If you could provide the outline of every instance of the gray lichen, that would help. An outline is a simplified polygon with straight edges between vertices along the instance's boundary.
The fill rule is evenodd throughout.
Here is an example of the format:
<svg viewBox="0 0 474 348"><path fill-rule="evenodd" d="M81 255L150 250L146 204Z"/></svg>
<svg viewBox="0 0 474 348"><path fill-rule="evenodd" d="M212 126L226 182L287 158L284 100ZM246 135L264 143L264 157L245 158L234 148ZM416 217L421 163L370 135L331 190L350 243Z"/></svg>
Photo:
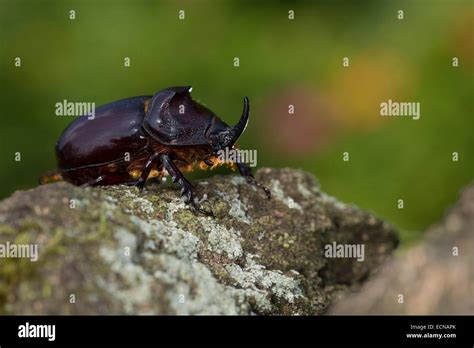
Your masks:
<svg viewBox="0 0 474 348"><path fill-rule="evenodd" d="M24 259L0 259L0 312L19 314L240 314L321 314L337 296L361 284L391 253L398 243L396 233L390 225L351 205L346 205L320 192L318 182L309 174L299 170L263 168L256 173L256 178L272 189L273 199L267 200L265 196L238 176L214 176L196 185L198 199L203 208L213 211L214 218L193 213L178 195L174 188L152 183L143 193L132 187L118 186L82 189L66 183L53 184L17 193L0 203L0 243L26 241L39 244L39 261L34 263ZM332 259L324 257L324 245L334 242L365 243L366 253L363 264L351 259ZM75 200L75 208L70 208L70 199ZM70 301L72 293L76 301Z"/></svg>

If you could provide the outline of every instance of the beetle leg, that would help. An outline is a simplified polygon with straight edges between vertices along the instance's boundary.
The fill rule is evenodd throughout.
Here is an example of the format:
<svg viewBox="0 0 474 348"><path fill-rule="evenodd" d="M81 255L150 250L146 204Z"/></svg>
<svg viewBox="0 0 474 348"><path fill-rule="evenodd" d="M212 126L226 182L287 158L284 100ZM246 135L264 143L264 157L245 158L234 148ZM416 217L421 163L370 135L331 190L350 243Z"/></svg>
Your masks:
<svg viewBox="0 0 474 348"><path fill-rule="evenodd" d="M106 176L102 175L85 183L80 186L84 188L86 187L95 186L99 184L104 180L105 177Z"/></svg>
<svg viewBox="0 0 474 348"><path fill-rule="evenodd" d="M148 177L154 164L159 157L160 157L160 153L159 152L155 152L150 157L143 168L140 178L133 184L136 186L141 190L144 188Z"/></svg>
<svg viewBox="0 0 474 348"><path fill-rule="evenodd" d="M253 175L249 166L244 163L238 162L236 164L238 168L240 173L247 181L250 184L260 188L264 191L268 199L272 198L271 197L271 191L267 187L256 181Z"/></svg>
<svg viewBox="0 0 474 348"><path fill-rule="evenodd" d="M119 184L132 185L136 185L137 181L129 182L125 182L123 181L127 179L127 177L123 175L103 174L96 178L82 184L81 187L86 188L84 187L89 187L101 185L115 185Z"/></svg>
<svg viewBox="0 0 474 348"><path fill-rule="evenodd" d="M160 156L164 167L171 177L173 182L174 183L178 182L181 187L181 195L185 196L188 203L194 204L193 196L192 192L193 186L184 176L179 170L173 162L169 155L164 154Z"/></svg>
<svg viewBox="0 0 474 348"><path fill-rule="evenodd" d="M213 216L213 213L202 209L194 202L193 191L191 190L195 187L188 181L173 162L170 156L166 154L161 154L161 160L164 167L171 177L174 184L176 181L181 187L181 195L184 195L186 197L186 201L194 211L198 211L206 215Z"/></svg>

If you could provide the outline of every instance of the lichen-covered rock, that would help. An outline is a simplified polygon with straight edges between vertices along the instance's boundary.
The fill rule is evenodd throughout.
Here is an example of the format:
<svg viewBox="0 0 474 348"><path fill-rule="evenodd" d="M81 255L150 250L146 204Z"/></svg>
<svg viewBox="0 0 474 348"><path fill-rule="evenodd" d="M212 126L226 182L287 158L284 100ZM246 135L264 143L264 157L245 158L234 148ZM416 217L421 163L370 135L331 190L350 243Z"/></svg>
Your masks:
<svg viewBox="0 0 474 348"><path fill-rule="evenodd" d="M135 187L117 186L82 189L66 183L51 184L20 192L0 203L0 244L38 244L39 255L36 263L26 258L0 258L0 313L23 314L322 314L335 297L360 284L389 256L398 243L396 233L391 226L354 206L342 203L320 191L318 184L310 174L298 170L265 168L257 171L256 178L271 189L274 197L270 200L238 176L216 176L196 183L196 192L202 207L213 212L214 218L194 213L180 200L178 190L165 185L151 184L141 193ZM332 242L364 244L365 256L362 262L352 258L326 258L323 247Z"/></svg>

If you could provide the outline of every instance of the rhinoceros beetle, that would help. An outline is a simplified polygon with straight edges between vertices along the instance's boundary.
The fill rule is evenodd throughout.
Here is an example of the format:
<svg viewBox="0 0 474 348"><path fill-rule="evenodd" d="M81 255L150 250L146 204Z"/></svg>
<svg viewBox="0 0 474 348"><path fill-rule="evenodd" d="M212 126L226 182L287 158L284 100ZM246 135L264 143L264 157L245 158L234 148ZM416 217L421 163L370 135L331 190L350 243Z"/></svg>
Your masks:
<svg viewBox="0 0 474 348"><path fill-rule="evenodd" d="M171 177L173 182L178 182L181 188L181 193L192 208L197 208L193 198L193 186L184 176L181 170L188 168L197 162L212 166L217 152L226 148L232 148L245 129L249 119L249 99L245 97L241 118L235 126L230 127L206 107L193 100L190 94L191 87L171 87L159 91L152 96L141 96L123 99L100 107L95 111L95 118L80 117L71 123L65 130L56 145L56 151L59 168L57 172L42 177L41 182L55 181L61 178L76 185L88 186L121 184L134 185L143 189L152 171L164 173L163 168ZM249 167L244 163L235 163L242 176L246 178L247 182L264 190L269 199L271 195L269 189L259 183L255 180Z"/></svg>

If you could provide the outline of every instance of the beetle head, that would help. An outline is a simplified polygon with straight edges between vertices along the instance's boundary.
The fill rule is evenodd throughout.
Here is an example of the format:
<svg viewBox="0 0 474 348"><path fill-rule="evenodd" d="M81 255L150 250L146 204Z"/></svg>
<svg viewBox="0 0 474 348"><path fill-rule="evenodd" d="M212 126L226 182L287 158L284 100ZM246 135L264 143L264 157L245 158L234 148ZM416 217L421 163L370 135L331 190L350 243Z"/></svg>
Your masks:
<svg viewBox="0 0 474 348"><path fill-rule="evenodd" d="M144 129L152 138L161 143L167 145L179 145L184 146L209 144L215 154L221 149L232 148L235 143L245 129L249 118L249 102L247 97L244 98L244 103L242 115L239 121L234 127L230 127L210 110L192 99L190 93L192 87L171 87L155 93L149 102L142 125Z"/></svg>
<svg viewBox="0 0 474 348"><path fill-rule="evenodd" d="M220 150L227 148L232 148L235 143L244 131L248 123L249 117L249 101L247 97L244 97L244 102L243 111L241 117L239 121L234 127L230 127L223 122L217 118L214 119L212 124L208 132L208 136L212 150L216 153Z"/></svg>

